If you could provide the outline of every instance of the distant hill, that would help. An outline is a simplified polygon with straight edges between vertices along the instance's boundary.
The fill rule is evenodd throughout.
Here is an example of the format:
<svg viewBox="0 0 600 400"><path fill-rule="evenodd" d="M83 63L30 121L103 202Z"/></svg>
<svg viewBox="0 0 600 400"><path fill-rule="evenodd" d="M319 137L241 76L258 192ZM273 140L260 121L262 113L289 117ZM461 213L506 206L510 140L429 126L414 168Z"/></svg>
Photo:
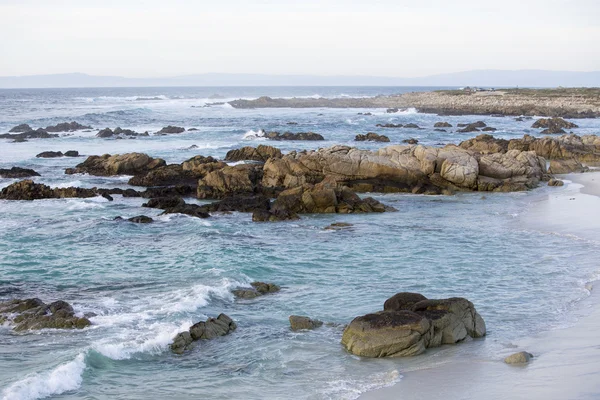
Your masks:
<svg viewBox="0 0 600 400"><path fill-rule="evenodd" d="M600 71L584 72L533 70L475 70L471 71L433 75L415 78L406 78L363 76L341 76L230 74L212 73L159 78L129 78L114 76L96 76L79 73L0 77L0 88L64 88L87 87L135 87L180 86L470 86L493 87L600 87Z"/></svg>

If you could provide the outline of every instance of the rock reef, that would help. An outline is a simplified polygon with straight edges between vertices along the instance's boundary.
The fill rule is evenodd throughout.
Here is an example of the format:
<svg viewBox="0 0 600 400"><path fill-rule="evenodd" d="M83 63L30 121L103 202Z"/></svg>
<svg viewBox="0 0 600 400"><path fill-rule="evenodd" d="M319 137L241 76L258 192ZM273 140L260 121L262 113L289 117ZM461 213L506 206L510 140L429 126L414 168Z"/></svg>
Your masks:
<svg viewBox="0 0 600 400"><path fill-rule="evenodd" d="M16 331L47 329L82 329L92 324L87 317L76 317L72 306L64 301L57 301L47 304L36 298L20 300L12 300L4 302L0 302L0 325L7 322Z"/></svg>

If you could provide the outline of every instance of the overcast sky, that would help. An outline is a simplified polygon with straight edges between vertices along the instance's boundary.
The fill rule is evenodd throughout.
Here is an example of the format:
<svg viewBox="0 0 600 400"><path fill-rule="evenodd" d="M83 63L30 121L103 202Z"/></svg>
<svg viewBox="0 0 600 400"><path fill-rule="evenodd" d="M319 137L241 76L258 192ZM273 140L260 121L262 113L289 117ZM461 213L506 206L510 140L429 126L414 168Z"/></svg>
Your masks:
<svg viewBox="0 0 600 400"><path fill-rule="evenodd" d="M0 76L80 72L98 75L115 75L131 77L157 77L211 72L234 73L361 75L411 77L476 69L538 69L584 71L600 70L600 0L371 0L367 1L315 0L286 1L198 0L143 1L125 0L0 0Z"/></svg>

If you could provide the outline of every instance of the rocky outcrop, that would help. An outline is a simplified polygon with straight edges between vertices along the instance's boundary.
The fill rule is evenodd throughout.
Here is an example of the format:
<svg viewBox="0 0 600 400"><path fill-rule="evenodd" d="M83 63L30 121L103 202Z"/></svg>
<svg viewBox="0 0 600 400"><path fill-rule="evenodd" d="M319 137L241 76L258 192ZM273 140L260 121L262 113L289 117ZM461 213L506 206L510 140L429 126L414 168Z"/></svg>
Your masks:
<svg viewBox="0 0 600 400"><path fill-rule="evenodd" d="M59 136L58 134L52 134L41 128L36 129L38 130L32 130L20 133L14 134L0 134L0 139L13 139L15 142L20 141L24 141L28 139L42 139L55 138Z"/></svg>
<svg viewBox="0 0 600 400"><path fill-rule="evenodd" d="M78 157L79 155L78 151L72 150L70 150L64 153L63 153L59 151L48 151L40 153L35 156L38 158L47 158L68 157Z"/></svg>
<svg viewBox="0 0 600 400"><path fill-rule="evenodd" d="M58 301L48 304L43 303L40 299L34 298L21 300L12 300L4 302L0 302L0 324L7 323L11 325L15 331L47 329L82 329L92 324L86 317L77 317L71 305L63 301Z"/></svg>
<svg viewBox="0 0 600 400"><path fill-rule="evenodd" d="M172 164L150 170L144 174L133 176L128 182L130 185L151 187L160 186L185 185L195 186L199 178L203 177L203 174L188 170L184 170L181 165L175 164Z"/></svg>
<svg viewBox="0 0 600 400"><path fill-rule="evenodd" d="M101 129L96 135L96 137L103 138L108 138L115 137L120 138L128 136L130 137L145 136L149 136L148 132L140 133L134 131L129 129L124 129L117 127L114 131L109 128Z"/></svg>
<svg viewBox="0 0 600 400"><path fill-rule="evenodd" d="M541 133L546 134L554 134L558 133L562 134L565 133L563 129L568 129L579 128L576 124L565 120L559 117L552 118L542 118L534 122L531 128L539 128L546 129Z"/></svg>
<svg viewBox="0 0 600 400"><path fill-rule="evenodd" d="M9 130L9 133L21 133L28 132L34 130L27 124L22 124L15 126Z"/></svg>
<svg viewBox="0 0 600 400"><path fill-rule="evenodd" d="M472 303L462 298L453 298L441 300L427 300L422 295L414 293L399 293L386 301L384 305L384 311L366 315L355 318L345 329L341 341L348 351L354 354L367 357L412 356L423 353L427 348L439 346L443 344L453 344L461 341L468 337L476 338L483 337L486 333L485 323L481 317L476 311Z"/></svg>
<svg viewBox="0 0 600 400"><path fill-rule="evenodd" d="M589 171L589 168L584 166L580 162L575 159L568 160L551 160L548 172L552 174L560 174L577 173L581 173Z"/></svg>
<svg viewBox="0 0 600 400"><path fill-rule="evenodd" d="M41 175L32 169L29 169L17 167L13 167L10 169L0 169L0 178L7 178L12 179L25 178L35 176L39 176Z"/></svg>
<svg viewBox="0 0 600 400"><path fill-rule="evenodd" d="M275 293L280 291L280 287L275 284L255 281L250 284L252 286L249 288L238 288L231 291L235 297L243 299L250 299L269 294Z"/></svg>
<svg viewBox="0 0 600 400"><path fill-rule="evenodd" d="M404 126L401 124L385 123L387 124L376 124L376 127L385 128L401 128Z"/></svg>
<svg viewBox="0 0 600 400"><path fill-rule="evenodd" d="M181 127L173 126L169 125L169 126L163 128L157 132L156 131L156 135L176 134L182 133L185 132L185 128Z"/></svg>
<svg viewBox="0 0 600 400"><path fill-rule="evenodd" d="M446 122L438 122L434 124L434 128L448 128L453 126L450 123Z"/></svg>
<svg viewBox="0 0 600 400"><path fill-rule="evenodd" d="M99 192L95 189L89 189L73 187L63 188L51 188L47 185L34 183L32 180L24 180L12 184L2 189L0 193L0 199L11 200L33 200L42 199L65 198L88 198L98 196Z"/></svg>
<svg viewBox="0 0 600 400"><path fill-rule="evenodd" d="M58 125L50 126L49 126L44 129L48 132L71 132L79 130L90 129L92 129L92 127L83 125L78 123L74 121L70 122L66 122L57 124Z"/></svg>
<svg viewBox="0 0 600 400"><path fill-rule="evenodd" d="M530 353L523 351L511 355L505 358L504 361L507 364L524 364L529 362L534 356Z"/></svg>
<svg viewBox="0 0 600 400"><path fill-rule="evenodd" d="M210 172L203 178L198 181L197 197L201 199L218 199L234 195L246 194L252 194L259 191L263 172L262 165L250 164L242 164L234 166L227 166L221 169Z"/></svg>
<svg viewBox="0 0 600 400"><path fill-rule="evenodd" d="M284 140L311 141L320 141L325 140L323 136L317 133L311 132L300 132L296 133L288 132L283 133L277 132L266 132L264 135L267 139L280 141Z"/></svg>
<svg viewBox="0 0 600 400"><path fill-rule="evenodd" d="M526 182L518 185L521 191L526 187L533 187L546 175L545 160L531 153L515 151L490 157L452 145L441 148L419 146L390 146L374 151L361 150L344 146L336 146L309 152L291 153L279 159L269 161L265 164L262 184L264 188L286 189L321 182L325 177L358 192L405 192L438 194L444 191L469 190L506 190L513 181ZM480 181L486 184L480 185Z"/></svg>
<svg viewBox="0 0 600 400"><path fill-rule="evenodd" d="M225 160L231 162L250 160L253 161L265 162L271 158L281 158L282 156L281 150L277 148L270 146L260 145L256 147L247 146L239 149L230 150L226 155Z"/></svg>
<svg viewBox="0 0 600 400"><path fill-rule="evenodd" d="M367 141L386 142L390 142L390 140L387 136L383 135L379 135L375 133L369 131L366 135L362 134L360 134L356 135L354 140L357 141Z"/></svg>
<svg viewBox="0 0 600 400"><path fill-rule="evenodd" d="M476 152L484 154L495 153L503 153L507 151L509 142L508 140L500 139L496 139L492 136L488 134L480 134L474 138L461 142L459 146L462 148Z"/></svg>
<svg viewBox="0 0 600 400"><path fill-rule="evenodd" d="M127 175L135 175L144 174L152 170L166 166L165 160L158 158L154 158L142 153L126 153L128 154L116 155L90 156L84 162L79 164L74 168L69 168L64 172L67 174L86 173L91 175L102 176Z"/></svg>
<svg viewBox="0 0 600 400"><path fill-rule="evenodd" d="M289 318L290 326L292 331L305 330L311 330L319 327L323 325L323 322L318 320L314 320L308 317L304 316L291 315Z"/></svg>
<svg viewBox="0 0 600 400"><path fill-rule="evenodd" d="M224 314L220 314L217 318L209 318L205 321L199 322L191 326L188 331L179 333L174 339L173 343L171 343L170 348L175 354L182 354L187 350L189 350L194 342L202 340L209 340L229 334L237 329L237 325L231 318Z"/></svg>

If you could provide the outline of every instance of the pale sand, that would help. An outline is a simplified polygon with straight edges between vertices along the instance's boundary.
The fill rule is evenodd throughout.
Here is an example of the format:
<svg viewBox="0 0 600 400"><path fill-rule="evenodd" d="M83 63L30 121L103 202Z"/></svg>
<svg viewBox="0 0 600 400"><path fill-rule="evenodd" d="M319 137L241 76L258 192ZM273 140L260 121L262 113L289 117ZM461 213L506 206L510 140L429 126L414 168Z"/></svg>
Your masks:
<svg viewBox="0 0 600 400"><path fill-rule="evenodd" d="M483 356L477 359L459 358L443 365L405 373L399 368L404 378L394 386L366 393L361 396L361 400L406 399L425 399L429 400L444 399L542 399L546 400L585 399L600 399L600 281L592 290L591 295L576 306L579 320L570 327L541 333L533 337L524 338L512 343L516 346L494 356ZM549 195L536 202L530 211L523 218L524 223L545 231L578 236L586 240L600 241L600 196L600 171L591 173L567 175L560 177L576 184L550 191ZM528 351L536 356L530 363L522 366L508 365L503 362L503 357L522 350ZM479 345L478 341L461 345L464 346ZM485 340L495 340L491 337Z"/></svg>

